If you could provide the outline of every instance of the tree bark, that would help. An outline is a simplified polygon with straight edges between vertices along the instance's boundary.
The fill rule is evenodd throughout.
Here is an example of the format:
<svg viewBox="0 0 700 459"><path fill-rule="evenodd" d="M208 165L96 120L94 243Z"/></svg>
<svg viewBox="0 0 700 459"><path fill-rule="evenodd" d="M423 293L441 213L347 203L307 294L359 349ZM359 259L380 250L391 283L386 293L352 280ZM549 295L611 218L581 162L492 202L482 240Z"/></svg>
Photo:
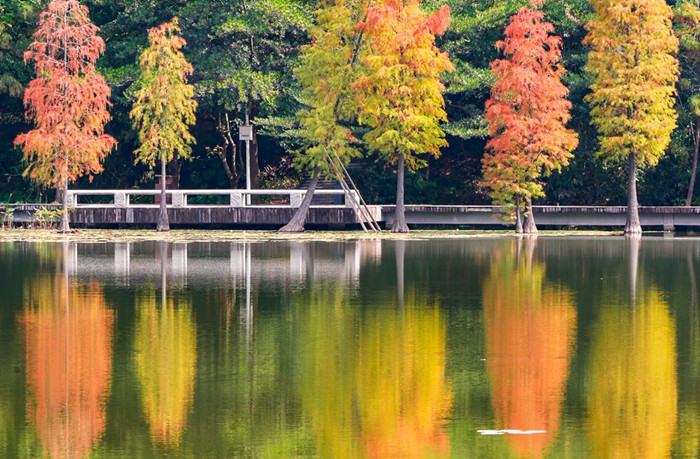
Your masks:
<svg viewBox="0 0 700 459"><path fill-rule="evenodd" d="M626 236L631 237L639 236L642 234L642 230L639 215L636 184L637 180L636 176L637 166L637 157L635 151L629 154L628 196L627 219L624 233Z"/></svg>
<svg viewBox="0 0 700 459"><path fill-rule="evenodd" d="M533 212L531 199L528 199L526 204L527 208L527 215L524 226L523 230L525 234L536 235L538 232L536 225L534 214Z"/></svg>
<svg viewBox="0 0 700 459"><path fill-rule="evenodd" d="M62 207L61 220L60 225L59 232L64 233L69 233L70 231L69 218L68 205L67 201L68 197L67 188L68 190L68 181L66 177L63 182L61 197L62 199Z"/></svg>
<svg viewBox="0 0 700 459"><path fill-rule="evenodd" d="M159 232L164 232L170 230L166 204L166 164L164 160L161 160L161 193L159 214L156 229Z"/></svg>
<svg viewBox="0 0 700 459"><path fill-rule="evenodd" d="M521 211L520 196L515 196L515 230L516 234L522 234L523 232L522 218Z"/></svg>
<svg viewBox="0 0 700 459"><path fill-rule="evenodd" d="M693 158L691 178L690 180L688 194L686 199L685 206L687 207L691 206L697 174L698 158L699 149L700 145L700 115L696 119L696 127Z"/></svg>
<svg viewBox="0 0 700 459"><path fill-rule="evenodd" d="M397 169L397 191L394 221L392 227L391 232L396 233L408 233L409 231L405 218L404 195L405 195L404 186L404 155L400 154L398 158Z"/></svg>
<svg viewBox="0 0 700 459"><path fill-rule="evenodd" d="M310 182L305 196L300 206L295 213L289 223L278 230L280 232L303 232L306 218L307 218L308 212L315 190L320 178L320 168L316 167L312 174L312 178Z"/></svg>

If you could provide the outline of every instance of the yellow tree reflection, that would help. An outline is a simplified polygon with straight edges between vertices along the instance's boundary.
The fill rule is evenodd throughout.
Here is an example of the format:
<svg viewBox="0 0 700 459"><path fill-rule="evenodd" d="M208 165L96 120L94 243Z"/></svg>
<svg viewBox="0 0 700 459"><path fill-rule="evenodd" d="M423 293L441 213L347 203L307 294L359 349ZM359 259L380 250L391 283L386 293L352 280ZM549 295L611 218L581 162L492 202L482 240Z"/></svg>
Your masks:
<svg viewBox="0 0 700 459"><path fill-rule="evenodd" d="M322 457L425 457L448 456L449 444L444 428L444 420L451 407L451 390L445 378L446 327L444 317L437 304L427 305L425 300L418 301L413 293L406 296L404 308L384 308L359 315L356 309L348 306L347 292L341 288L316 287L310 299L302 305L304 320L302 350L302 399L305 415L312 423L317 456Z"/></svg>
<svg viewBox="0 0 700 459"><path fill-rule="evenodd" d="M359 338L357 367L355 373L357 400L363 442L366 454L371 457L406 457L447 456L449 452L449 443L444 428L444 420L451 407L451 390L445 379L446 339L445 321L437 303L430 305L418 300L415 294L408 293L404 301L404 307L400 310L383 309L371 312L365 319Z"/></svg>
<svg viewBox="0 0 700 459"><path fill-rule="evenodd" d="M486 333L487 366L492 382L492 403L499 428L526 431L543 431L543 433L508 435L507 442L513 452L520 457L538 457L543 455L559 430L564 393L576 324L576 311L572 304L571 295L565 288L547 283L544 278L545 264L533 260L534 241L529 241L530 248L518 257L513 246L495 256L491 264L491 270L483 289L483 303Z"/></svg>
<svg viewBox="0 0 700 459"><path fill-rule="evenodd" d="M677 392L675 327L667 306L658 290L651 288L631 303L613 299L603 308L593 336L590 365L591 382L588 402L590 439L597 457L670 457L677 419Z"/></svg>
<svg viewBox="0 0 700 459"><path fill-rule="evenodd" d="M155 293L149 291L140 298L137 310L135 337L135 361L145 415L153 437L165 447L172 448L179 446L182 433L193 402L196 356L196 332L190 304L181 302L177 304L170 298L162 304L157 303Z"/></svg>
<svg viewBox="0 0 700 459"><path fill-rule="evenodd" d="M314 442L318 456L338 459L360 457L359 448L355 441L357 434L353 403L354 391L353 373L357 360L356 316L354 308L348 307L342 288L320 285L315 287L308 301L302 300L301 311L298 317L303 317L300 336L304 337L300 354L302 373L301 389L304 414L313 427Z"/></svg>
<svg viewBox="0 0 700 459"><path fill-rule="evenodd" d="M106 306L102 288L94 283L79 287L71 283L60 273L55 277L47 276L34 281L28 289L25 312L20 319L25 328L28 415L35 425L46 455L50 457L81 457L87 455L98 441L105 428L105 402L108 396L111 372L112 330L115 315Z"/></svg>

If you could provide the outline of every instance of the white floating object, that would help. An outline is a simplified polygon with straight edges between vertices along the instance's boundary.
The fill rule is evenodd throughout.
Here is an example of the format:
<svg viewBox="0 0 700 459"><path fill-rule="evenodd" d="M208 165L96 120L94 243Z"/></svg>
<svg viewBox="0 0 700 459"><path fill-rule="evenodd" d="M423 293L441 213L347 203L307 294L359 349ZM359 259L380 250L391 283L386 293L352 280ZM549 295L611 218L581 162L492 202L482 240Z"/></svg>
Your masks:
<svg viewBox="0 0 700 459"><path fill-rule="evenodd" d="M502 435L506 434L515 435L525 435L540 434L544 434L547 432L544 430L526 430L526 431L515 429L503 429L501 430L478 430L476 431L482 435Z"/></svg>
<svg viewBox="0 0 700 459"><path fill-rule="evenodd" d="M503 431L499 430L478 430L477 432L481 434L482 435L503 435L504 433Z"/></svg>

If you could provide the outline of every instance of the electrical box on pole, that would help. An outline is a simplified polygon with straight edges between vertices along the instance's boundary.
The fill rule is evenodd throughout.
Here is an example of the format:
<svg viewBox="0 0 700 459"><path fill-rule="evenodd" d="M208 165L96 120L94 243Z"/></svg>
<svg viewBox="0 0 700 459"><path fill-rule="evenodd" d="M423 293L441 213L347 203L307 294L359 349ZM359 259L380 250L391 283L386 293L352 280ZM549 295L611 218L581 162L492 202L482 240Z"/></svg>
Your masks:
<svg viewBox="0 0 700 459"><path fill-rule="evenodd" d="M246 145L246 190L250 191L251 187L251 182L250 153L250 143L253 139L253 126L248 124L244 125L241 125L239 129L239 140L245 141ZM250 206L250 194L248 194L246 198L246 204Z"/></svg>

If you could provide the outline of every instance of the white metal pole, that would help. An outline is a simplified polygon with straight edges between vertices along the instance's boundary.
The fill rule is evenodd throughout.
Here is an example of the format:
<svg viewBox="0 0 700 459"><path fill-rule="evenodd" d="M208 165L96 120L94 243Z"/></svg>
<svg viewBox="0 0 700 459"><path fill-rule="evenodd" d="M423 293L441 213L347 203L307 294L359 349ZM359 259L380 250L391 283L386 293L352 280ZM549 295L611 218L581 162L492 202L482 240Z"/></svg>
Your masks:
<svg viewBox="0 0 700 459"><path fill-rule="evenodd" d="M246 190L250 191L251 187L250 164L250 141L246 139ZM246 205L251 205L251 199L250 194L246 194Z"/></svg>

